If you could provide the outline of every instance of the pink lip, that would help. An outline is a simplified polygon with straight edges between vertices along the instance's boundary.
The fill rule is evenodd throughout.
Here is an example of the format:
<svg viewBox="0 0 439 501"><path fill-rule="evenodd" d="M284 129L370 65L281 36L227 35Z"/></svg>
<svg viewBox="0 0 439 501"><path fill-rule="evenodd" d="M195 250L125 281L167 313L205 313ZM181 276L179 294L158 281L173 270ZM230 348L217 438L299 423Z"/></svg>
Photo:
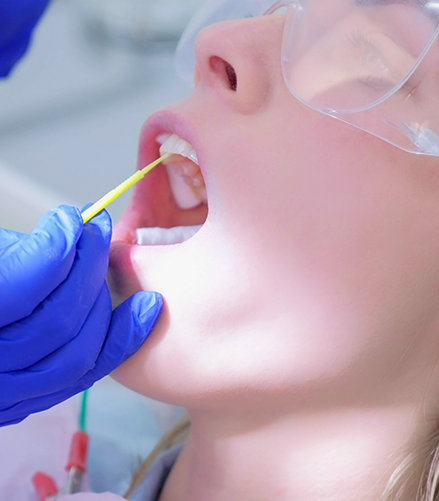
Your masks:
<svg viewBox="0 0 439 501"><path fill-rule="evenodd" d="M141 159L148 162L157 158L158 151L158 147L155 140L158 135L164 133L174 133L194 146L198 153L196 134L191 124L176 113L170 110L162 110L151 116L145 123L142 129L140 140L140 151L139 157L144 151L145 157ZM144 167L139 165L139 168Z"/></svg>
<svg viewBox="0 0 439 501"><path fill-rule="evenodd" d="M113 263L116 254L129 252L134 245L134 233L136 228L157 226L166 227L200 224L200 220L205 220L207 209L200 206L190 210L181 210L176 205L169 187L167 176L163 166L158 166L134 187L133 193L127 208L113 232L112 256ZM159 146L156 141L157 136L164 133L174 133L194 146L198 154L197 139L193 127L187 119L183 119L179 114L169 110L163 110L152 115L145 123L141 130L138 158L138 169L142 168L159 157ZM147 246L142 249L151 250Z"/></svg>

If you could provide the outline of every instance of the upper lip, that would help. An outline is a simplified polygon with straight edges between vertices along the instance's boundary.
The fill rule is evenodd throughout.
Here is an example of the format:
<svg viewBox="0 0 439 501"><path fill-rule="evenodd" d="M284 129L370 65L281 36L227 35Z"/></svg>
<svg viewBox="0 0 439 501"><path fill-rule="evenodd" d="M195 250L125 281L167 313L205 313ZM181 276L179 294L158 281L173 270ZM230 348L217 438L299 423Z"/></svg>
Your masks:
<svg viewBox="0 0 439 501"><path fill-rule="evenodd" d="M152 115L145 123L142 129L140 144L141 151L143 150L145 156L142 160L149 163L158 157L159 146L156 141L156 137L164 133L169 133L177 135L192 145L199 156L199 150L195 133L191 124L179 115L169 110L164 110ZM203 175L204 175L203 168L199 165ZM140 164L139 168L143 167Z"/></svg>

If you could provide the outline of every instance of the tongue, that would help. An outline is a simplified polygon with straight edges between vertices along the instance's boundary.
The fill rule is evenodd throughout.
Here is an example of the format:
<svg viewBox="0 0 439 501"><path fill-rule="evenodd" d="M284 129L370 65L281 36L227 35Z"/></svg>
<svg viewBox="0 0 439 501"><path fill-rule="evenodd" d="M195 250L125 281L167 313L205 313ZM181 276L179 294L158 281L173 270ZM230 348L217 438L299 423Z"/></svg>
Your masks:
<svg viewBox="0 0 439 501"><path fill-rule="evenodd" d="M187 240L197 233L202 225L195 226L182 226L166 229L168 228L161 228L157 227L153 228L138 228L136 231L136 239L138 245L168 245L181 243Z"/></svg>

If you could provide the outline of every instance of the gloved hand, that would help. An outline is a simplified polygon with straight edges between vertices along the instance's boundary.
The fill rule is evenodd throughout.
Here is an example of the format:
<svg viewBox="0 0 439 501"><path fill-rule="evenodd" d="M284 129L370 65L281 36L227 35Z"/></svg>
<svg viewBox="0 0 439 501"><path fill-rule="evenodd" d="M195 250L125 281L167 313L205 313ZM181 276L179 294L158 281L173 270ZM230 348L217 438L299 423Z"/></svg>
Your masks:
<svg viewBox="0 0 439 501"><path fill-rule="evenodd" d="M4 77L8 75L14 65L22 56L27 50L31 37L32 31L50 0L0 0L0 77Z"/></svg>
<svg viewBox="0 0 439 501"><path fill-rule="evenodd" d="M0 229L0 426L19 422L30 414L46 409L88 388L117 367L137 350L149 335L162 310L163 302L160 294L148 292L137 293L112 311L110 295L105 280L107 270L111 232L111 220L105 210L84 226L78 208L63 206L47 212L30 235Z"/></svg>

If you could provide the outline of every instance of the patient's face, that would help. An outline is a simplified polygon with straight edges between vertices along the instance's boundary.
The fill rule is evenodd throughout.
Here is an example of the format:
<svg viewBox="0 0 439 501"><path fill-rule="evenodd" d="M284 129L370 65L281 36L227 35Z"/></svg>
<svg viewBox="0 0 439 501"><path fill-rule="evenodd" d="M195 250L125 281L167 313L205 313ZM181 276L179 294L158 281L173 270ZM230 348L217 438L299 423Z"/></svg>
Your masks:
<svg viewBox="0 0 439 501"><path fill-rule="evenodd" d="M381 398L397 378L408 374L404 392L410 392L415 368L434 361L432 334L438 320L436 312L439 282L439 160L407 154L366 133L310 109L298 102L286 89L279 66L283 19L279 16L224 23L205 30L198 40L196 87L191 97L148 120L140 142L139 165L144 165L159 155L155 137L164 132L174 132L195 146L207 190L208 216L205 204L191 209L176 208L164 167L156 168L136 189L131 204L115 231L109 279L117 303L139 290L159 290L165 297L166 307L154 331L139 351L113 374L118 380L138 391L161 400L192 407L268 408L269 401L280 405L313 404L339 399ZM201 224L205 224L196 235L180 245L133 246L133 231L138 227ZM238 87L233 90L233 74L223 61L234 67Z"/></svg>

